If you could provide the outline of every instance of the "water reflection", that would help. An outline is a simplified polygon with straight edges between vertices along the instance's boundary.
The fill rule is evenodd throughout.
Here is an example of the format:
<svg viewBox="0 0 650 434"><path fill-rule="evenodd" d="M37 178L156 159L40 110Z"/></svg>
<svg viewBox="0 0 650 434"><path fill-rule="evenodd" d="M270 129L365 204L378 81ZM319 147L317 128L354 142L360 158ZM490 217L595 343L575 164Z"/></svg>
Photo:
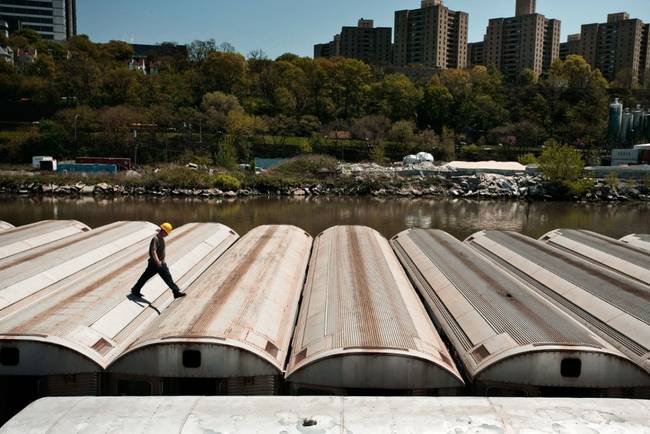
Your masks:
<svg viewBox="0 0 650 434"><path fill-rule="evenodd" d="M85 197L75 198L53 197L32 198L11 196L0 198L1 204L0 219L18 225L46 219L76 219L94 227L120 220L172 221L177 226L185 223L215 221L222 222L242 234L256 226L264 224L294 224L314 235L334 225L360 224L370 226L389 237L407 228L416 227L443 229L462 239L481 229L511 230L538 237L555 228L581 228L593 230L616 238L635 232L650 233L650 203L584 204L553 202L479 201L456 199L405 198L401 199L314 197L231 199L215 199L132 197L102 198Z"/></svg>

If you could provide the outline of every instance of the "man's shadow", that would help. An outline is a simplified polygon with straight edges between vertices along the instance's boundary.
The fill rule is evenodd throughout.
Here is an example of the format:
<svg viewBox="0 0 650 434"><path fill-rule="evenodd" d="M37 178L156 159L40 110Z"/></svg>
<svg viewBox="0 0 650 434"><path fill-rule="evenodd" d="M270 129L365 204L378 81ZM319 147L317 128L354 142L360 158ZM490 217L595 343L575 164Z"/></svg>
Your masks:
<svg viewBox="0 0 650 434"><path fill-rule="evenodd" d="M132 294L129 294L125 297L128 299L143 307L147 306L154 310L158 315L161 315L160 311L149 301L145 299L145 298L141 296L139 297Z"/></svg>

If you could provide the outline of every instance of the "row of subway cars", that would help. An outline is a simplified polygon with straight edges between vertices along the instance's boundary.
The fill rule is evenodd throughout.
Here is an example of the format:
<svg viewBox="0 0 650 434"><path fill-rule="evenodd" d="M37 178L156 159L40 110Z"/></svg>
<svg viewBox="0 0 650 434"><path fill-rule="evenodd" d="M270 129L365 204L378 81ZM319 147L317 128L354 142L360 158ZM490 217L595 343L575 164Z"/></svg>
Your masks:
<svg viewBox="0 0 650 434"><path fill-rule="evenodd" d="M412 229L388 240L368 227L337 225L314 238L294 226L260 226L240 238L232 229L216 223L187 224L175 230L167 240L167 265L187 297L176 302L160 278L152 279L143 289L144 300L126 297L145 265L148 243L157 226L147 222L119 222L91 230L76 221L46 221L0 232L0 397L4 410L18 409L39 396L86 395L205 395L327 394L436 395L467 394L521 396L581 396L648 397L650 389L650 239L644 235L626 237L622 242L586 231L556 230L537 240L512 232L482 231L461 242L443 231Z"/></svg>

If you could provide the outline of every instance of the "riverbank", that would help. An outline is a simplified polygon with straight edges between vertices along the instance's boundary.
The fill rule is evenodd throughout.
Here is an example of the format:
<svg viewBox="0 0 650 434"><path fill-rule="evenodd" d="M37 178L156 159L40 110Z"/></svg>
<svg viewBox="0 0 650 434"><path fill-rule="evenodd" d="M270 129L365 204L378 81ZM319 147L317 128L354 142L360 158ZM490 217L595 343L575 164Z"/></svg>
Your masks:
<svg viewBox="0 0 650 434"><path fill-rule="evenodd" d="M62 196L146 196L167 197L224 198L275 196L421 197L528 200L619 201L650 201L650 181L620 180L614 177L584 179L579 194L548 182L540 175L521 172L506 174L450 170L436 166L382 166L374 164L338 164L335 160L323 157L292 161L268 172L255 174L243 171L216 171L183 167L170 167L139 172L131 171L115 175L43 174L27 171L0 171L0 194Z"/></svg>
<svg viewBox="0 0 650 434"><path fill-rule="evenodd" d="M235 189L205 188L189 188L155 185L140 185L136 182L123 183L101 182L67 182L64 177L47 182L25 179L21 181L0 178L0 194L22 195L93 196L146 196L214 198L221 197L230 198L264 196L365 196L388 197L445 197L501 199L550 200L625 201L650 201L650 188L639 184L622 182L616 187L601 179L595 179L587 190L579 195L565 195L538 176L516 175L479 174L467 176L396 179L380 179L360 177L334 179L318 182L297 183L291 180L285 183L278 179L272 184L264 182L257 186L253 185Z"/></svg>

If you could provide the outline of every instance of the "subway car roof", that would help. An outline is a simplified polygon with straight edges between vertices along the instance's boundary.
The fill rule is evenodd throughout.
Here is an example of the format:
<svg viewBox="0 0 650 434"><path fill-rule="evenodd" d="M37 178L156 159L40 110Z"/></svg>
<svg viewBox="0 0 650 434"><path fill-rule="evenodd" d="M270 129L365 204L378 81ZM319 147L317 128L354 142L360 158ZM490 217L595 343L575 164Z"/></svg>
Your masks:
<svg viewBox="0 0 650 434"><path fill-rule="evenodd" d="M99 261L97 254L90 250L93 261L89 266L75 266L86 259L70 259L69 267L78 271L33 292L17 303L0 311L0 347L15 349L15 363L0 365L0 375L51 375L101 371L139 336L143 327L156 318L172 301L172 295L160 277L152 278L142 289L143 299L126 298L131 288L146 267L149 239L153 234L151 223L129 226L133 233L147 232L146 236L138 236L139 242L131 242ZM173 232L167 240L167 263L179 286L185 287L191 283L231 245L238 237L231 229L217 223L186 224ZM98 248L111 242L97 238L93 241ZM122 242L114 238L113 243Z"/></svg>
<svg viewBox="0 0 650 434"><path fill-rule="evenodd" d="M13 225L5 221L0 220L0 232L12 229L15 227Z"/></svg>
<svg viewBox="0 0 650 434"><path fill-rule="evenodd" d="M45 220L23 226L17 228L7 227L3 225L3 229L0 233L0 260L13 256L36 247L42 246L67 237L84 232L89 231L89 227L82 223L74 220Z"/></svg>
<svg viewBox="0 0 650 434"><path fill-rule="evenodd" d="M287 371L287 381L308 386L336 388L389 389L428 389L461 386L463 381L455 365L387 240L375 230L360 226L337 226L324 231L315 240Z"/></svg>
<svg viewBox="0 0 650 434"><path fill-rule="evenodd" d="M621 241L630 244L636 247L646 251L650 251L650 234L632 234L621 238L620 242Z"/></svg>
<svg viewBox="0 0 650 434"><path fill-rule="evenodd" d="M650 285L650 253L634 246L596 233L584 230L557 229L548 233L539 239L561 250L562 250L611 270Z"/></svg>
<svg viewBox="0 0 650 434"><path fill-rule="evenodd" d="M542 242L514 232L496 231L483 231L469 237L466 242L479 252L486 256L514 275L528 283L540 293L571 314L582 323L604 338L647 371L650 372L650 286L629 278L587 261Z"/></svg>
<svg viewBox="0 0 650 434"><path fill-rule="evenodd" d="M412 229L403 232L392 238L391 243L438 325L444 330L464 365L467 373L474 381L498 382L522 385L558 387L613 388L650 386L650 376L612 346L538 294L534 290L447 233L439 230ZM569 372L567 360L580 360L580 366Z"/></svg>
<svg viewBox="0 0 650 434"><path fill-rule="evenodd" d="M236 244L189 286L186 298L174 304L137 339L126 353L111 366L111 371L130 374L170 377L199 377L222 378L283 374L308 263L312 242L312 236L294 226L269 225L257 227L240 239ZM188 351L194 351L194 357L201 358L190 362L184 359Z"/></svg>

